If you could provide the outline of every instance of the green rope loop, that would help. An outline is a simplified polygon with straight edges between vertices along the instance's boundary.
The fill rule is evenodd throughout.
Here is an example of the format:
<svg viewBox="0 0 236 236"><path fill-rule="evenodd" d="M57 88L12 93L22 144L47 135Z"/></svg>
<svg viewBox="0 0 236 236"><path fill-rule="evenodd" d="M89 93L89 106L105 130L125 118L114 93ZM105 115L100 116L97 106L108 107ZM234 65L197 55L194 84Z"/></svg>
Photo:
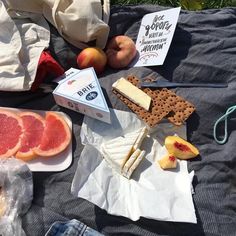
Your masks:
<svg viewBox="0 0 236 236"><path fill-rule="evenodd" d="M214 125L214 129L213 134L215 141L219 144L223 144L227 141L228 137L228 133L227 128L228 122L227 120L229 115L236 110L236 105L233 106L227 109L226 113L217 120ZM219 140L217 137L216 131L218 124L222 121L224 121L224 136L222 140Z"/></svg>

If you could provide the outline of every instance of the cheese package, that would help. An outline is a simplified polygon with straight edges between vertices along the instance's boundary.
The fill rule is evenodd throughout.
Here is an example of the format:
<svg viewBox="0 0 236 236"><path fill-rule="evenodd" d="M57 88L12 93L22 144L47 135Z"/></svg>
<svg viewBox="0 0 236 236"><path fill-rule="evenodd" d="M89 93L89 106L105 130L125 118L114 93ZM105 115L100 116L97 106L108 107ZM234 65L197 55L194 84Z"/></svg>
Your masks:
<svg viewBox="0 0 236 236"><path fill-rule="evenodd" d="M130 178L133 172L144 157L145 151L141 151L139 148L141 145L141 143L146 136L148 132L146 127L139 129L135 131L108 141L102 144L101 147L101 151L104 158L111 167L117 172L127 178ZM136 160L138 159L139 161Z"/></svg>
<svg viewBox="0 0 236 236"><path fill-rule="evenodd" d="M66 71L64 75L54 80L58 85L53 92L53 95L56 102L59 105L94 118L102 121L107 123L111 123L110 116L110 111L98 79L96 73L92 67L86 69L80 70L72 68Z"/></svg>
<svg viewBox="0 0 236 236"><path fill-rule="evenodd" d="M122 77L115 82L113 83L112 88L114 89L134 103L142 107L147 111L149 110L151 102L151 97L144 92L140 89L124 78Z"/></svg>

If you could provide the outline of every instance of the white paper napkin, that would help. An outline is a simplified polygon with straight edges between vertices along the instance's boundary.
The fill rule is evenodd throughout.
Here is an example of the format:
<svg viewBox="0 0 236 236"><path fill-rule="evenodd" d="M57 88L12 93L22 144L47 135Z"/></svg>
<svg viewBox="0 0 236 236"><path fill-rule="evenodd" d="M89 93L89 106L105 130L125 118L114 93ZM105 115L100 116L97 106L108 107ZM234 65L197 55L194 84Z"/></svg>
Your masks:
<svg viewBox="0 0 236 236"><path fill-rule="evenodd" d="M105 210L111 214L127 217L135 221L142 217L159 220L168 221L196 223L196 218L195 211L192 199L192 181L193 173L188 173L186 161L178 161L178 165L177 169L171 170L162 170L156 161L162 158L167 152L164 146L164 140L167 135L178 135L186 139L186 126L176 127L167 121L159 124L143 142L141 148L146 151L146 157L134 172L131 179L129 180L112 170L100 153L100 146L103 142L127 133L144 126L144 123L138 119L134 113L115 110L111 110L111 117L112 121L111 125L105 123L85 116L81 131L81 136L82 142L85 146L78 161L78 166L72 184L72 194L85 199Z"/></svg>

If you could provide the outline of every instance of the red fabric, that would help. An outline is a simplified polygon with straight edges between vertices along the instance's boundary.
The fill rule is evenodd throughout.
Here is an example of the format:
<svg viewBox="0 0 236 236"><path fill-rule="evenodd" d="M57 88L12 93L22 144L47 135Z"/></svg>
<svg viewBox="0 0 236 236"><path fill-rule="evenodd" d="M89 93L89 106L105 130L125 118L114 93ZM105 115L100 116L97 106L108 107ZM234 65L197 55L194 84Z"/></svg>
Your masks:
<svg viewBox="0 0 236 236"><path fill-rule="evenodd" d="M32 85L31 87L31 91L35 91L44 80L49 74L55 76L55 78L62 75L65 71L64 70L59 64L51 55L49 51L43 51L41 54L39 61L36 75L35 80Z"/></svg>

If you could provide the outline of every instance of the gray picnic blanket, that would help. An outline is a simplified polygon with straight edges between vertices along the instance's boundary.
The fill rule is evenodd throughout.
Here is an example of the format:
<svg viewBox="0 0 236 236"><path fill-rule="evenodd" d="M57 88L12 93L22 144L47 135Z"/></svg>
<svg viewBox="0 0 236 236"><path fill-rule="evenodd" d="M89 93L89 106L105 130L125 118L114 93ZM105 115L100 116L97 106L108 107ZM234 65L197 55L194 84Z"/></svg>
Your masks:
<svg viewBox="0 0 236 236"><path fill-rule="evenodd" d="M26 235L35 236L43 236L55 221L66 221L72 219L76 219L105 235L205 235L209 236L218 235L232 236L236 234L236 141L236 112L228 117L228 141L223 145L217 144L213 137L213 129L215 121L231 106L236 104L236 8L222 8L195 12L181 10L180 16L166 60L162 66L135 68L126 68L122 70L113 70L109 68L98 77L109 106L116 109L125 110L129 109L111 92L111 85L117 78L134 74L140 78L150 74L163 77L168 80L178 82L228 82L228 88L176 88L172 90L195 105L196 110L187 121L187 139L199 148L200 157L188 162L189 172L195 170L193 185L195 193L193 199L197 217L197 224L166 222L142 218L135 222L123 217L110 215L105 211L83 199L72 196L71 191L71 185L83 145L80 140L80 130L83 119L83 115L58 106L53 99L52 91L56 85L47 80L37 92L19 92L15 93L7 92L0 93L0 106L6 106L33 109L63 111L71 117L73 124L73 164L63 172L33 172L34 196L31 208L22 218L22 224ZM145 14L165 9L157 5L137 5L135 6L112 6L110 20L110 37L119 34L125 34L136 40L141 20ZM69 44L58 35L56 30L51 25L50 51L55 59L63 66L65 70L76 66L76 57L78 50ZM219 134L224 134L224 127L222 122L219 126Z"/></svg>

